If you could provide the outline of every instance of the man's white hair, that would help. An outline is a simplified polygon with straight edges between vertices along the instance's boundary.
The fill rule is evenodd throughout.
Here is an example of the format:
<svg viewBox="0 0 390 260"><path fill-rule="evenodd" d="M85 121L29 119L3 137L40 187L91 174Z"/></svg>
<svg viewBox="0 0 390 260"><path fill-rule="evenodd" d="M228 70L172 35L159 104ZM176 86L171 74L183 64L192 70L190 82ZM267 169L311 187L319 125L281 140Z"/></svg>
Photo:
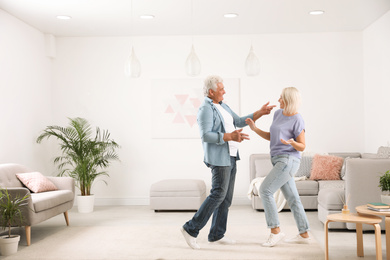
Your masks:
<svg viewBox="0 0 390 260"><path fill-rule="evenodd" d="M204 95L205 97L209 95L209 90L211 89L214 91L218 90L217 89L217 84L219 83L223 83L223 79L219 76L215 75L209 75L204 81L204 85L203 89Z"/></svg>

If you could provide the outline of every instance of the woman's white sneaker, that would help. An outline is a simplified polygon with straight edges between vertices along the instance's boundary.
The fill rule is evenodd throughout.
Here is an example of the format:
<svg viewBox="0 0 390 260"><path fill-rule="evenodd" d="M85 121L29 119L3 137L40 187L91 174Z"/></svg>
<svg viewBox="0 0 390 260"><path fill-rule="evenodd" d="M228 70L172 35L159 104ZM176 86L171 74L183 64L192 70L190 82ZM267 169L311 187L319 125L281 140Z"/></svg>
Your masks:
<svg viewBox="0 0 390 260"><path fill-rule="evenodd" d="M284 242L291 243L304 244L308 244L310 240L310 237L306 238L305 238L298 234L298 235L292 238L284 240L286 241Z"/></svg>
<svg viewBox="0 0 390 260"><path fill-rule="evenodd" d="M262 244L262 246L267 247L272 247L276 245L279 242L285 237L285 234L282 232L277 233L279 234L275 234L271 233L266 242Z"/></svg>

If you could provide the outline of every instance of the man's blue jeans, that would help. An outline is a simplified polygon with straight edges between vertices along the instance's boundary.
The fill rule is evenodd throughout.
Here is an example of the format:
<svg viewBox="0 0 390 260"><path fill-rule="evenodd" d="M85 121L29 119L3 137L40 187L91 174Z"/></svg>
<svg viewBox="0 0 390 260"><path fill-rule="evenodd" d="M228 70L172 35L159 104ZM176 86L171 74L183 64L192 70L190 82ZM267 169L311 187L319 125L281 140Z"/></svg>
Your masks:
<svg viewBox="0 0 390 260"><path fill-rule="evenodd" d="M185 223L183 227L187 233L194 237L198 236L200 230L205 226L212 214L213 214L212 224L208 238L209 242L217 241L224 237L226 231L227 223L228 211L232 201L236 172L236 157L231 157L231 166L210 166L212 173L212 188L209 195L202 204L198 211L195 214L192 219Z"/></svg>

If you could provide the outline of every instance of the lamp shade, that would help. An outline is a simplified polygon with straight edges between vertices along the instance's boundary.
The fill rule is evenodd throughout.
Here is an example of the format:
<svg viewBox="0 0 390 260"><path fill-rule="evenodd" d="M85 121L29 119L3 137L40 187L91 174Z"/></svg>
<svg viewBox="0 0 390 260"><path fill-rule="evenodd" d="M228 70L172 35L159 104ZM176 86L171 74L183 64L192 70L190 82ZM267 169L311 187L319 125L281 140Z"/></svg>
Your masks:
<svg viewBox="0 0 390 260"><path fill-rule="evenodd" d="M201 68L201 64L199 59L195 52L194 47L192 44L191 52L187 58L185 66L187 75L192 76L196 76L200 74Z"/></svg>
<svg viewBox="0 0 390 260"><path fill-rule="evenodd" d="M125 71L125 75L128 77L136 78L140 76L141 72L141 65L138 59L135 54L133 46L132 48L131 54L129 57L125 62L124 71Z"/></svg>
<svg viewBox="0 0 390 260"><path fill-rule="evenodd" d="M246 59L245 64L245 70L247 75L250 76L255 76L259 74L260 72L260 63L258 59L253 50L253 46L251 46L250 51Z"/></svg>

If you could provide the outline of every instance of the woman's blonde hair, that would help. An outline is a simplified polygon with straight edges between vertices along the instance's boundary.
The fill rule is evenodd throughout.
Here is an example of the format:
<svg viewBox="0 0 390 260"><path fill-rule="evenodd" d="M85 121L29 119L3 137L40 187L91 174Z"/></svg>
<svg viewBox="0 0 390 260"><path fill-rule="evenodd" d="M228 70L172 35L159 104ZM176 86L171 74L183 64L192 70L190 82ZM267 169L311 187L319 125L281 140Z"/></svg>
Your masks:
<svg viewBox="0 0 390 260"><path fill-rule="evenodd" d="M284 102L284 111L288 114L293 114L297 113L301 102L301 97L299 91L294 87L286 87L288 88L284 88L282 91L281 97Z"/></svg>

